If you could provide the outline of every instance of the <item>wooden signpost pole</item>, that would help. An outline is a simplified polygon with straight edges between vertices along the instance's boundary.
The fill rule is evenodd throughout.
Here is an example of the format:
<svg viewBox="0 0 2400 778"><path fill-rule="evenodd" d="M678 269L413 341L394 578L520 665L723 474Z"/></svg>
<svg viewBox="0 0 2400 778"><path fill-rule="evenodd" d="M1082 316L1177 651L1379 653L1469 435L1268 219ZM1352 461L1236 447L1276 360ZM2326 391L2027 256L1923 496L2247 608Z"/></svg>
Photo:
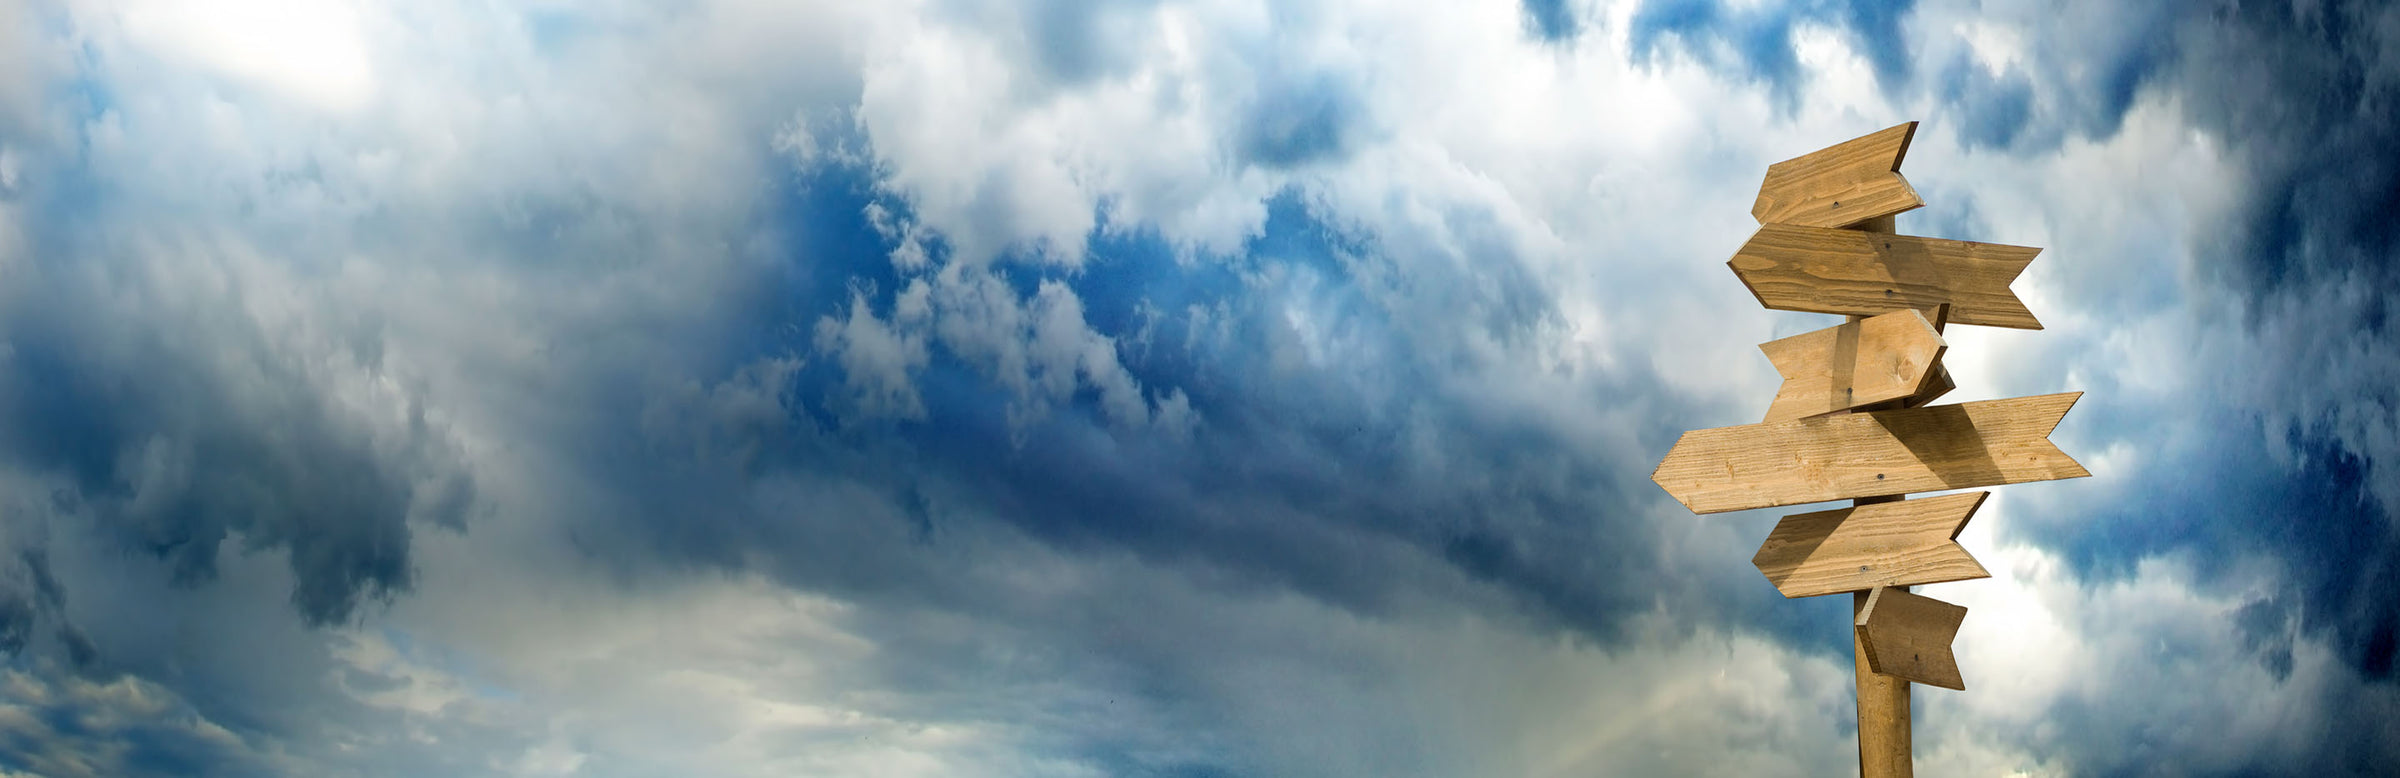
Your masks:
<svg viewBox="0 0 2400 778"><path fill-rule="evenodd" d="M1913 739L1910 683L1906 680L1873 672L1865 637L1853 630L1858 752L1861 778L1913 778ZM1896 233L1896 215L1886 215L1852 227L1859 231L1886 234ZM1860 614L1866 611L1871 591L1853 591L1852 619L1854 626ZM1901 501L1901 496L1862 497L1853 501L1854 507ZM1846 317L1851 323L1863 322L1865 317L1854 314ZM1937 324L1934 330L1938 336L1942 330ZM1905 585L1893 588L1906 592Z"/></svg>
<svg viewBox="0 0 2400 778"><path fill-rule="evenodd" d="M1942 360L1946 323L2037 329L2041 324L2008 287L2040 249L1896 235L1894 215L1924 205L1898 169L1916 129L1913 121L1770 166L1752 213L1762 226L1727 264L1766 308L1845 315L1845 324L1761 345L1784 381L1762 423L1685 432L1653 472L1652 480L1697 514L1849 499L1852 507L1786 516L1768 537L1752 562L1786 598L1851 593L1861 776L1883 778L1912 776L1911 683L1964 690L1951 646L1967 609L1909 592L1910 586L1989 577L1955 538L1989 493L1968 491L1908 501L1909 493L1966 489L2090 475L2047 439L2080 392L1934 406L1927 404L1955 387Z"/></svg>
<svg viewBox="0 0 2400 778"><path fill-rule="evenodd" d="M1905 680L1872 672L1865 640L1854 635L1854 652L1857 706L1857 731L1861 778L1907 778L1913 775L1910 683ZM1853 620L1866 609L1870 592L1853 592Z"/></svg>

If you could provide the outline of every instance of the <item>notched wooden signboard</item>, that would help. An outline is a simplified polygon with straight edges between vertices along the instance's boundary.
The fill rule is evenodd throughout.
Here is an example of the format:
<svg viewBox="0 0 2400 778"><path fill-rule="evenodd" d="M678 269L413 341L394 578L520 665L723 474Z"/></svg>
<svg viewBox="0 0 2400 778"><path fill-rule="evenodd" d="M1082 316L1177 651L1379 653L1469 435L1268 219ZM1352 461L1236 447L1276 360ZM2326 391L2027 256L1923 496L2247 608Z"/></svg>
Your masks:
<svg viewBox="0 0 2400 778"><path fill-rule="evenodd" d="M1885 502L1789 516L1778 523L1752 562L1787 599L1866 590L1886 586L1904 586L1986 578L1990 575L1955 539L1989 492L1969 492L1922 499Z"/></svg>
<svg viewBox="0 0 2400 778"><path fill-rule="evenodd" d="M1896 588L1875 588L1854 619L1854 633L1874 672L1910 681L1964 691L1964 684L1951 647L1968 609Z"/></svg>
<svg viewBox="0 0 2400 778"><path fill-rule="evenodd" d="M1654 471L1652 479L1695 513L1702 514L1927 491L1973 488L2087 476L2089 472L2047 439L2081 392L1837 415L1685 432Z"/></svg>
<svg viewBox="0 0 2400 778"><path fill-rule="evenodd" d="M1948 345L1924 314L1905 309L1759 345L1784 380L1764 420L1770 422L1813 416L1922 396L1942 385L1940 359Z"/></svg>
<svg viewBox="0 0 2400 778"><path fill-rule="evenodd" d="M1768 309L1867 316L1949 302L1952 323L2040 330L2040 323L2010 289L2012 283L2039 253L2039 248L1881 234L1850 230L1771 224L1762 226L1727 263L1763 306Z"/></svg>
<svg viewBox="0 0 2400 778"><path fill-rule="evenodd" d="M1924 202L1899 171L1918 123L1909 122L1803 156L1770 165L1751 213L1760 223L1832 227L1844 227L1922 207Z"/></svg>

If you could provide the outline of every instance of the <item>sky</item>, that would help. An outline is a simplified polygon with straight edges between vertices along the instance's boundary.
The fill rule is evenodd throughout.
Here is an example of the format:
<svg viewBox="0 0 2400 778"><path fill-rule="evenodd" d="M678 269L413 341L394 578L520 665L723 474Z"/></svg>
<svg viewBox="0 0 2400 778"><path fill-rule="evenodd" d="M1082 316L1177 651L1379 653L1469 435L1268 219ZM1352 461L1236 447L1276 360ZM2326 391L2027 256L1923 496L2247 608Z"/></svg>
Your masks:
<svg viewBox="0 0 2400 778"><path fill-rule="evenodd" d="M1898 218L1901 233L2044 247L2016 287L2045 330L1949 329L1954 401L2085 391L2053 438L2094 477L1998 488L1960 537L1993 576L1919 590L1971 609L1954 646L1968 689L1915 691L1915 759L1924 775L2389 775L2400 763L2400 47L2400 6L2363 2L1548 0L1453 2L1090 0L404 2L0 0L0 774L56 776L1337 776L1830 775L1856 765L1847 597L1784 600L1748 561L1784 509L1693 517L1646 477L1683 430L1756 422L1779 380L1755 345L1837 320L1761 309L1723 264L1757 227L1748 212L1766 165L1906 121L1921 121L1903 169L1928 205Z"/></svg>

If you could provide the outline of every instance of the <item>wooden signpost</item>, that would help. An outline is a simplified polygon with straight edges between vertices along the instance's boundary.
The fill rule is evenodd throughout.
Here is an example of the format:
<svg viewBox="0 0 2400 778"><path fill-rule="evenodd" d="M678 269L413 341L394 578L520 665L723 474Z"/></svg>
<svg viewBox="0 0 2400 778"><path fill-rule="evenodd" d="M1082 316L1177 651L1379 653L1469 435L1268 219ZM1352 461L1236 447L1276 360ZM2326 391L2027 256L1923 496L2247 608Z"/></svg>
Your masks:
<svg viewBox="0 0 2400 778"><path fill-rule="evenodd" d="M1786 598L1852 593L1861 776L1912 776L1909 683L1964 689L1951 647L1967 609L1907 591L1909 586L1983 578L1990 575L1955 539L1989 492L1964 492L1910 500L1906 494L2089 476L2089 472L2047 440L2080 392L1942 405L1926 404L1955 387L1941 361L1948 348L1941 331L1950 323L2040 330L2041 324L2008 287L2041 250L2036 248L1894 235L1893 215L1925 204L1898 170L1917 126L1910 122L1770 166L1752 213L1762 225L1727 264L1766 308L1846 315L1845 323L1761 345L1784 381L1761 423L1686 432L1658 464L1652 479L1693 512L1701 514L1849 499L1852 507L1785 516L1752 561Z"/></svg>

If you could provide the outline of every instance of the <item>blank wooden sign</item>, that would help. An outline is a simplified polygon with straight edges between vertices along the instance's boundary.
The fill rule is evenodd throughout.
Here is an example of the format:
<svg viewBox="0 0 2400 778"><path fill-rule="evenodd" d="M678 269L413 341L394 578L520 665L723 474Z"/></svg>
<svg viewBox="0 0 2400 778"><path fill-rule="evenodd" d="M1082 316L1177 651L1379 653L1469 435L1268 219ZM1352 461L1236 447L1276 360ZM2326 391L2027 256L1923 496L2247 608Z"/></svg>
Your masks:
<svg viewBox="0 0 2400 778"><path fill-rule="evenodd" d="M1951 645L1968 609L1898 589L1878 587L1870 595L1865 607L1858 611L1853 628L1874 672L1904 680L1963 691L1963 683Z"/></svg>
<svg viewBox="0 0 2400 778"><path fill-rule="evenodd" d="M1754 565L1787 599L1874 589L1883 586L1904 586L1986 578L1990 574L1955 539L1989 492L1968 492L1921 499L1884 502L1786 517L1778 524L1753 559Z"/></svg>
<svg viewBox="0 0 2400 778"><path fill-rule="evenodd" d="M1757 222L1842 227L1924 206L1924 201L1899 172L1918 123L1912 121L1769 166L1752 210Z"/></svg>
<svg viewBox="0 0 2400 778"><path fill-rule="evenodd" d="M2049 441L2048 436L2082 393L2070 393L1829 416L1691 431L1683 435L1653 472L1653 480L1693 512L1702 514L1925 491L1959 489L2088 476L2089 472Z"/></svg>
<svg viewBox="0 0 2400 778"><path fill-rule="evenodd" d="M1932 388L1947 344L1928 319L1916 310L1902 310L1773 341L1760 346L1784 380L1764 420L1770 422L1801 418L1914 397Z"/></svg>
<svg viewBox="0 0 2400 778"><path fill-rule="evenodd" d="M2040 323L2009 287L2039 252L2040 248L1871 233L1783 224L1764 224L1727 264L1768 309L1866 316L1951 303L1951 323L2040 330Z"/></svg>

